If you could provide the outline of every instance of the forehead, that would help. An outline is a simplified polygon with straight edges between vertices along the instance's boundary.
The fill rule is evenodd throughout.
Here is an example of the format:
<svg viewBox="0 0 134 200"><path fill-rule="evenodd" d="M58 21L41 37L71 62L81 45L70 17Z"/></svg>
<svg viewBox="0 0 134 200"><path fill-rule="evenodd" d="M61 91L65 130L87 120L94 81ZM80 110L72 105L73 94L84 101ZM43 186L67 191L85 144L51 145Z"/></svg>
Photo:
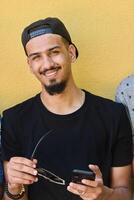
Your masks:
<svg viewBox="0 0 134 200"><path fill-rule="evenodd" d="M50 50L48 49L55 47L53 46L57 46L62 47L60 46L64 45L64 43L61 36L56 34L54 34L48 33L50 34L46 34L39 36L35 37L28 41L28 43L26 45L26 49L28 54L35 51L43 51Z"/></svg>

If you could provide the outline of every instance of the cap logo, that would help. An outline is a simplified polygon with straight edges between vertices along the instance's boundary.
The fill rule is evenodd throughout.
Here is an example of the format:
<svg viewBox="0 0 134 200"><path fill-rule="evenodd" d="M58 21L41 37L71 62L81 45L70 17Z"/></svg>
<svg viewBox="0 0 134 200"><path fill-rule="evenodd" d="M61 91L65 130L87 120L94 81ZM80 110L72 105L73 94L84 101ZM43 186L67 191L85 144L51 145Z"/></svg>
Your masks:
<svg viewBox="0 0 134 200"><path fill-rule="evenodd" d="M53 33L52 29L47 27L45 28L41 28L36 30L30 31L30 33L29 34L31 39L38 36L49 33Z"/></svg>

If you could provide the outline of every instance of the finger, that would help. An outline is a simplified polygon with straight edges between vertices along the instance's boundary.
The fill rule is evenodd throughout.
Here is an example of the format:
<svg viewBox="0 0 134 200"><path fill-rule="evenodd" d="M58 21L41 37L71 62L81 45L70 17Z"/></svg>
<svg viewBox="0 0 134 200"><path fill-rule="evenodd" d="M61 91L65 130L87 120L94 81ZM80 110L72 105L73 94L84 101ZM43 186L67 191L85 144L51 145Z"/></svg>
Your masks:
<svg viewBox="0 0 134 200"><path fill-rule="evenodd" d="M80 195L80 191L79 191L75 189L69 185L67 188L68 191L73 193L74 194L81 196Z"/></svg>
<svg viewBox="0 0 134 200"><path fill-rule="evenodd" d="M14 170L10 171L8 175L10 179L10 177L15 177L23 179L26 179L32 181L36 181L36 177L37 178L35 175L31 175L27 173L20 172L20 171L19 171ZM37 174L36 173L36 175L37 175Z"/></svg>
<svg viewBox="0 0 134 200"><path fill-rule="evenodd" d="M32 161L36 164L37 164L37 159L33 159Z"/></svg>
<svg viewBox="0 0 134 200"><path fill-rule="evenodd" d="M36 159L32 160L22 157L12 157L9 162L13 163L17 163L24 164L30 167L36 168Z"/></svg>
<svg viewBox="0 0 134 200"><path fill-rule="evenodd" d="M87 184L88 185L84 184L85 185L80 184L76 184L71 182L69 185L70 186L74 189L78 191L79 194L80 192L84 194L81 195L87 196L87 194L88 194L92 195L90 194L95 193L96 189L96 187L92 187L90 183L89 185ZM100 184L96 182L95 181L91 181L93 185L93 182L96 184ZM82 180L85 180L87 182L89 181L85 179Z"/></svg>
<svg viewBox="0 0 134 200"><path fill-rule="evenodd" d="M75 195L77 193L79 195L85 194L87 190L87 186L80 184L76 184L71 182L69 185L69 187L74 193L75 191Z"/></svg>
<svg viewBox="0 0 134 200"><path fill-rule="evenodd" d="M25 164L16 163L12 162L14 163L9 163L7 171L9 171L7 172L11 174L12 171L16 171L23 172L33 175L37 175L37 170L28 166L24 165Z"/></svg>
<svg viewBox="0 0 134 200"><path fill-rule="evenodd" d="M82 189L82 187L78 189L78 187L76 190L75 184L74 186L71 182L67 188L68 191L73 193L74 194L78 195L84 200L92 200L93 199L92 196L92 192L91 194L87 188L85 189L86 188Z"/></svg>
<svg viewBox="0 0 134 200"><path fill-rule="evenodd" d="M26 179L24 179L12 176L11 178L10 176L9 183L12 184L24 184L28 185L38 181L38 179L35 181L30 180Z"/></svg>
<svg viewBox="0 0 134 200"><path fill-rule="evenodd" d="M96 175L95 180L100 181L98 182L103 182L102 175L102 174L98 166L96 165L91 165L90 163L89 167Z"/></svg>
<svg viewBox="0 0 134 200"><path fill-rule="evenodd" d="M91 188L96 187L100 184L99 183L98 181L94 181L85 179L82 179L82 183L87 186L89 187L93 187Z"/></svg>

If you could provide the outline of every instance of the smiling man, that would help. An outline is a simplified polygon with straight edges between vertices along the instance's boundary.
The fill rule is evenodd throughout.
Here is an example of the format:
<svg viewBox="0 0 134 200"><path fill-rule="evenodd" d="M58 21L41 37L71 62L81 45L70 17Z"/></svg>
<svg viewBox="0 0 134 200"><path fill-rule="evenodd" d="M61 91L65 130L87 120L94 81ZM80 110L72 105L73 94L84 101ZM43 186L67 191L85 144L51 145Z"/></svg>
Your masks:
<svg viewBox="0 0 134 200"><path fill-rule="evenodd" d="M41 92L34 97L27 100L3 112L2 127L2 151L6 181L6 186L4 198L8 200L12 199L33 200L76 200L80 199L87 200L127 200L131 199L131 195L129 187L129 183L131 176L132 148L131 128L123 105L101 97L96 96L88 92L77 87L73 78L71 65L75 62L78 56L78 52L77 48L73 43L69 34L63 23L58 18L48 18L34 22L26 27L22 34L22 42L27 58L28 64L32 72L41 84ZM93 171L95 175L95 180L83 179L78 183L72 182L72 171L75 169Z"/></svg>

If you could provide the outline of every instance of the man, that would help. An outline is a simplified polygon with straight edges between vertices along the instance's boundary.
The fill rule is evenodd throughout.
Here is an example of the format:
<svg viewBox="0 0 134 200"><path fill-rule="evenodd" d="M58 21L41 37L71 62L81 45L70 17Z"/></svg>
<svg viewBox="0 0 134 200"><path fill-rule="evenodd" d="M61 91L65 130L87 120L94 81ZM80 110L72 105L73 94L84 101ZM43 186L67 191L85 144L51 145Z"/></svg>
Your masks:
<svg viewBox="0 0 134 200"><path fill-rule="evenodd" d="M22 42L27 58L28 63L32 72L40 82L42 88L41 93L30 99L3 112L2 129L2 144L4 167L7 184L6 186L5 199L56 200L76 200L80 199L87 200L101 200L110 199L127 200L131 198L129 187L129 183L131 175L131 165L132 157L131 148L132 144L131 137L131 128L123 106L106 99L99 97L78 88L74 81L70 64L74 63L78 55L78 51L76 47L72 42L70 35L62 22L56 18L47 18L33 23L24 29L22 36ZM92 170L95 174L95 180L90 180L84 179L78 184L71 181L72 169L87 170Z"/></svg>

